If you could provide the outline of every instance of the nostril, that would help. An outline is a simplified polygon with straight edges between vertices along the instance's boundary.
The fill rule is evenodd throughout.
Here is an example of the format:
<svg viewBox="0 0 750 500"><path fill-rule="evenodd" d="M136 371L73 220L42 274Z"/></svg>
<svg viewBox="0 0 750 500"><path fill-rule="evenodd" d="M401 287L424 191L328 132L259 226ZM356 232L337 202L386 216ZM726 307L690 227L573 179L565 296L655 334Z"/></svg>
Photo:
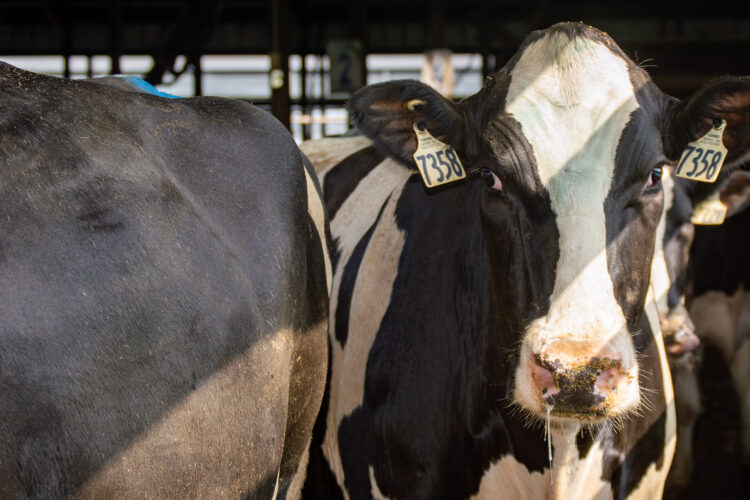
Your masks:
<svg viewBox="0 0 750 500"><path fill-rule="evenodd" d="M618 386L623 379L624 375L619 368L619 366L613 367L606 370L599 375L595 383L595 387L600 394L606 394L616 391Z"/></svg>
<svg viewBox="0 0 750 500"><path fill-rule="evenodd" d="M553 372L543 364L543 363L537 354L534 358L534 362L531 363L531 375L534 383L541 392L544 397L549 396L557 392L557 386L556 388Z"/></svg>

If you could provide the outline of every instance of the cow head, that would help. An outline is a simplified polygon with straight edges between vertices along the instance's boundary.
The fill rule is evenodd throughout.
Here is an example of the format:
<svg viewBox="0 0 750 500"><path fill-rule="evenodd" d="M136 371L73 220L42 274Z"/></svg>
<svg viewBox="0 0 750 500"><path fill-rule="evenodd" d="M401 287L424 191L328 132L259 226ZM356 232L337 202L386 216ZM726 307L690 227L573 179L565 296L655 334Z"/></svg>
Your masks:
<svg viewBox="0 0 750 500"><path fill-rule="evenodd" d="M413 128L415 124L456 148L472 176L462 184L439 189L462 189L475 201L480 216L490 281L486 323L493 347L488 355L513 379L508 390L515 404L541 417L550 409L557 418L598 419L624 414L639 406L639 368L634 341L648 285L655 230L662 212L663 196L660 179L663 167L676 159L688 142L704 134L716 119L727 119L725 142L730 151L727 160L731 164L749 150L742 131L750 99L750 80L724 80L681 104L660 92L643 70L631 61L606 34L582 24L561 24L530 35L509 63L489 79L481 91L459 103L450 102L428 87L415 81L398 81L369 86L355 94L348 105L354 123L392 157L412 166L417 143ZM515 353L509 371L500 353L510 350Z"/></svg>

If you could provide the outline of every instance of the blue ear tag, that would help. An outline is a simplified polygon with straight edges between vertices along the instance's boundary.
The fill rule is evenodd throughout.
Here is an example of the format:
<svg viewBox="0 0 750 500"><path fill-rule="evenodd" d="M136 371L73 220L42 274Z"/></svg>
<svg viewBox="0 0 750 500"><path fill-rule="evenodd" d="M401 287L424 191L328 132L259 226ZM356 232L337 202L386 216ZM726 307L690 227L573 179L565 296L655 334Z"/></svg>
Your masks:
<svg viewBox="0 0 750 500"><path fill-rule="evenodd" d="M431 188L462 179L466 177L465 172L457 153L453 147L440 141L431 135L424 125L414 123L413 128L417 137L418 145L413 157L424 183L426 187ZM421 125L424 130L419 130Z"/></svg>

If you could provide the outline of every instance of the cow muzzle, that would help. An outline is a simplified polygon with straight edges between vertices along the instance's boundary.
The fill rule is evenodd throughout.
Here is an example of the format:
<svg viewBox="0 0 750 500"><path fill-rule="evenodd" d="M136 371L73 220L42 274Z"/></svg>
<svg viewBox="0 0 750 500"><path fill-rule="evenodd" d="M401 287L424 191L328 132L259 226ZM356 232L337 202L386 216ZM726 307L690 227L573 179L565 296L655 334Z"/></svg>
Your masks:
<svg viewBox="0 0 750 500"><path fill-rule="evenodd" d="M534 354L534 362L531 366L532 378L546 405L550 406L553 413L559 416L588 417L599 417L606 416L608 403L612 402L619 387L627 382L627 374L621 369L621 361L608 357L594 357L586 362L578 364L564 362L547 354Z"/></svg>
<svg viewBox="0 0 750 500"><path fill-rule="evenodd" d="M637 367L633 358L623 357L619 352L608 349L598 350L594 354L584 355L567 355L559 350L537 351L526 349L516 375L515 399L517 403L540 416L546 416L547 412L558 418L571 418L581 420L596 421L624 414L634 409L640 402Z"/></svg>
<svg viewBox="0 0 750 500"><path fill-rule="evenodd" d="M695 333L695 328L687 312L684 307L678 306L670 311L666 316L660 315L660 324L665 344L666 350L670 356L674 357L689 353L697 349L700 344L700 340Z"/></svg>

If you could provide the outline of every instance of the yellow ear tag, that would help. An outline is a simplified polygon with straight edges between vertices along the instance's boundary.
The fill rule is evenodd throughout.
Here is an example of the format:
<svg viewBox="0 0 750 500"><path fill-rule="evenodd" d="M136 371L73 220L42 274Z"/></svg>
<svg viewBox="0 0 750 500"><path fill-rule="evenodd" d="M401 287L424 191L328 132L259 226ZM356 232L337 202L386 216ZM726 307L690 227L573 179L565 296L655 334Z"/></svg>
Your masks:
<svg viewBox="0 0 750 500"><path fill-rule="evenodd" d="M717 191L696 206L690 219L693 224L702 225L719 225L723 223L725 219L727 211L727 206L722 203L719 198L719 192Z"/></svg>
<svg viewBox="0 0 750 500"><path fill-rule="evenodd" d="M680 159L678 166L675 171L676 176L691 180L711 183L715 181L723 164L727 151L723 144L723 133L726 127L726 121L722 119L719 127L713 127L702 137L688 144Z"/></svg>
<svg viewBox="0 0 750 500"><path fill-rule="evenodd" d="M421 130L414 123L413 128L416 134L418 145L413 157L426 187L431 188L465 178L465 172L457 153L451 146L440 141L431 135L427 129Z"/></svg>

